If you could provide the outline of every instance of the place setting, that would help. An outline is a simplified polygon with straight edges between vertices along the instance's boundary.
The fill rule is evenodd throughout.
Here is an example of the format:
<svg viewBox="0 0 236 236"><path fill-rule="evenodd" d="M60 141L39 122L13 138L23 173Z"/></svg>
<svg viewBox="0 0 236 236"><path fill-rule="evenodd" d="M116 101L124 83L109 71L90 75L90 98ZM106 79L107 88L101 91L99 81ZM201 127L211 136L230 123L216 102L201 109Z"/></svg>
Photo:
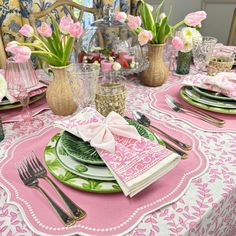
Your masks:
<svg viewBox="0 0 236 236"><path fill-rule="evenodd" d="M39 13L28 7L29 14L19 21L24 8L6 3L6 13L13 10L18 12L14 24L14 34L11 26L2 18L3 27L0 31L0 130L0 201L3 207L0 216L0 235L89 235L93 236L128 235L173 235L206 234L231 236L235 225L234 199L235 147L236 83L235 62L236 46L221 44L226 42L222 35L207 25L212 22L212 12L208 16L205 10L194 11L177 17L178 7L174 6L173 17L165 13L168 3L161 0L159 4L142 1L111 2L104 0L101 5L89 2L57 2L40 7ZM181 19L172 25L173 19ZM231 31L234 25L232 20Z"/></svg>

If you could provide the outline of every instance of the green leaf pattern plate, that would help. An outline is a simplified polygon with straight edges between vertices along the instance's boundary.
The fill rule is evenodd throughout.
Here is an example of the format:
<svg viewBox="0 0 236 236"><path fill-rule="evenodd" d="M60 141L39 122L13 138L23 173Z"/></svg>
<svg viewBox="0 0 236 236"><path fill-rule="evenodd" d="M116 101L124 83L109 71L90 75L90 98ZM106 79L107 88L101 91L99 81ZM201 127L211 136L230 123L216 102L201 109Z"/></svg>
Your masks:
<svg viewBox="0 0 236 236"><path fill-rule="evenodd" d="M216 107L227 108L229 108L236 109L236 101L226 101L214 99L207 97L204 96L198 93L191 87L184 87L185 94L190 98L200 103Z"/></svg>
<svg viewBox="0 0 236 236"><path fill-rule="evenodd" d="M219 100L230 101L236 101L233 98L229 97L226 96L222 94L218 94L217 92L211 91L204 89L196 87L193 86L192 89L196 91L199 94L203 95L203 96Z"/></svg>
<svg viewBox="0 0 236 236"><path fill-rule="evenodd" d="M185 90L184 87L182 87L179 92L179 93L181 97L182 98L188 103L192 105L200 108L206 110L210 111L215 112L226 114L236 114L236 109L225 108L221 108L208 105L204 104L198 102L193 100L187 96L184 90Z"/></svg>

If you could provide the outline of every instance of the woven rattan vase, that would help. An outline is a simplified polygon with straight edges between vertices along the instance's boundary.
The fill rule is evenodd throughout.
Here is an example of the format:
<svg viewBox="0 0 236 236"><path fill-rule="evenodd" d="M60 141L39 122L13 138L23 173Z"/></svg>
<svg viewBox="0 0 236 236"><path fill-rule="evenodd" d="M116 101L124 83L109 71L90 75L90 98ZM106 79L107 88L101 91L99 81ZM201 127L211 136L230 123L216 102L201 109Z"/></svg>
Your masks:
<svg viewBox="0 0 236 236"><path fill-rule="evenodd" d="M73 96L69 82L66 77L66 68L69 66L61 67L56 67L50 66L54 75L54 79L53 80L48 87L46 93L46 97L49 108L53 111L54 114L62 116L66 116L71 114L76 111L77 107L73 99Z"/></svg>
<svg viewBox="0 0 236 236"><path fill-rule="evenodd" d="M144 71L140 74L141 80L145 85L152 86L152 87L161 86L167 79L169 74L169 70L167 66L165 64L163 60L163 50L165 46L165 44L148 44L148 59L150 64L148 69Z"/></svg>

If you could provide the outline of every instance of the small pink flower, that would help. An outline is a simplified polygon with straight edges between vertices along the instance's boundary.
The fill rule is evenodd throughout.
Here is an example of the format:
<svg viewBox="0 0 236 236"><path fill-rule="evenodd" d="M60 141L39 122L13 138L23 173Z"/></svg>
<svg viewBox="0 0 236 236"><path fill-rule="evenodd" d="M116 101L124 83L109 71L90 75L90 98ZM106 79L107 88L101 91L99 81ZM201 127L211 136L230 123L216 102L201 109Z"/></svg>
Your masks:
<svg viewBox="0 0 236 236"><path fill-rule="evenodd" d="M43 22L40 27L37 28L37 30L41 36L48 37L50 37L52 34L52 30L50 26L51 25L46 24L48 23Z"/></svg>
<svg viewBox="0 0 236 236"><path fill-rule="evenodd" d="M27 37L32 37L34 33L34 29L28 24L25 24L24 27L23 25L19 31L21 34Z"/></svg>
<svg viewBox="0 0 236 236"><path fill-rule="evenodd" d="M184 43L182 39L179 37L177 36L173 38L172 41L172 45L175 50L182 50L184 47Z"/></svg>
<svg viewBox="0 0 236 236"><path fill-rule="evenodd" d="M127 18L127 14L124 12L119 12L115 14L114 18L118 21L124 23L125 22Z"/></svg>
<svg viewBox="0 0 236 236"><path fill-rule="evenodd" d="M81 22L77 22L73 24L72 24L69 30L69 33L71 37L75 37L79 38L83 33L83 28L80 23Z"/></svg>
<svg viewBox="0 0 236 236"><path fill-rule="evenodd" d="M128 24L127 22L128 27L132 30L136 30L139 26L140 27L142 22L140 17L138 16L136 16L128 15Z"/></svg>
<svg viewBox="0 0 236 236"><path fill-rule="evenodd" d="M14 54L16 53L18 45L18 42L16 41L12 41L8 43L5 49L7 52L10 52Z"/></svg>
<svg viewBox="0 0 236 236"><path fill-rule="evenodd" d="M14 61L18 63L22 63L25 62L30 59L31 53L31 49L29 47L25 46L17 46L15 55L13 57Z"/></svg>
<svg viewBox="0 0 236 236"><path fill-rule="evenodd" d="M150 41L152 40L153 36L151 31L143 30L139 33L138 38L138 40L141 46L145 45L146 44Z"/></svg>
<svg viewBox="0 0 236 236"><path fill-rule="evenodd" d="M184 21L186 25L195 27L196 26L200 24L201 24L202 21L207 18L207 13L204 11L196 11L198 12L193 12L188 14L185 18Z"/></svg>
<svg viewBox="0 0 236 236"><path fill-rule="evenodd" d="M74 22L73 21L70 16L63 16L60 21L59 26L60 31L64 34L68 34L70 29Z"/></svg>

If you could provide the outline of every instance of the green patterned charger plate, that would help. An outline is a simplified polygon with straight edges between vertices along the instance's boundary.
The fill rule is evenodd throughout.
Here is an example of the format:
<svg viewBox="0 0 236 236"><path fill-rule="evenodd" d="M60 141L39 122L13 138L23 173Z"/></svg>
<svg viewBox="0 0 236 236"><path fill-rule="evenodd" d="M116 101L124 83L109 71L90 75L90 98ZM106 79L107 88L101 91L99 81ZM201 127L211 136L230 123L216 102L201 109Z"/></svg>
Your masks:
<svg viewBox="0 0 236 236"><path fill-rule="evenodd" d="M7 104L6 101L5 101L1 104L0 102L0 110L6 110L18 108L23 106L21 104L20 102L12 103L9 104L9 101ZM43 93L36 95L30 98L29 103L30 104L31 104L41 99L45 96L46 93L44 91Z"/></svg>
<svg viewBox="0 0 236 236"><path fill-rule="evenodd" d="M74 174L65 168L64 167L59 160L57 155L56 148L57 143L61 136L61 134L59 133L52 137L52 138L46 146L44 152L46 165L50 173L57 179L61 182L73 188L85 191L99 193L111 193L122 192L118 184L115 180L112 181L96 180L82 177ZM135 126L140 134L141 135L151 140L159 143L160 145L165 146L163 140L161 139L152 132L143 126L132 120L126 120L131 124Z"/></svg>
<svg viewBox="0 0 236 236"><path fill-rule="evenodd" d="M203 104L208 105L215 107L225 108L236 109L236 101L227 101L219 100L207 97L204 96L196 92L192 87L187 87L187 85L184 89L186 95L193 100Z"/></svg>
<svg viewBox="0 0 236 236"><path fill-rule="evenodd" d="M225 108L221 108L208 105L204 104L198 102L193 100L187 96L184 90L186 89L183 87L182 87L179 92L179 93L181 97L182 98L188 103L192 105L200 108L206 110L219 113L228 114L236 114L236 109Z"/></svg>
<svg viewBox="0 0 236 236"><path fill-rule="evenodd" d="M219 100L230 101L235 101L234 99L224 95L225 94L220 94L216 92L200 88L192 86L194 87L191 88L197 92L197 93L206 97L207 97Z"/></svg>

